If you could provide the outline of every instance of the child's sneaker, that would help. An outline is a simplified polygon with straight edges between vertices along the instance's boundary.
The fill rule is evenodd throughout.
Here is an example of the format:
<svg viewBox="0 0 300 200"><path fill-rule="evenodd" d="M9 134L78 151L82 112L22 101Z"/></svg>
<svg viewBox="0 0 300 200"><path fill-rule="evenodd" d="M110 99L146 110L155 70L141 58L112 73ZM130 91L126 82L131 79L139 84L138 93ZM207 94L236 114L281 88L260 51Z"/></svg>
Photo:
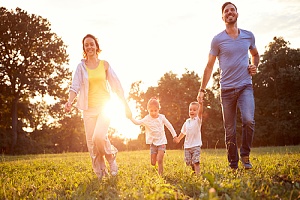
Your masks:
<svg viewBox="0 0 300 200"><path fill-rule="evenodd" d="M249 159L249 156L244 156L240 158L241 161L245 169L252 169L252 166Z"/></svg>

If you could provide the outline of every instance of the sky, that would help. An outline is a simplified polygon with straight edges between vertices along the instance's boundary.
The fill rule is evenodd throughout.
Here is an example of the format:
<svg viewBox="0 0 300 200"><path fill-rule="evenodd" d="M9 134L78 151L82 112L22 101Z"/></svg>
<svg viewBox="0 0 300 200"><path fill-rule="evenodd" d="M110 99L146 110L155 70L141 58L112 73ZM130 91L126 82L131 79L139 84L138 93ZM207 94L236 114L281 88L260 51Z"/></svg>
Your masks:
<svg viewBox="0 0 300 200"><path fill-rule="evenodd" d="M196 72L201 77L207 61L211 39L218 33L224 30L225 26L222 20L221 6L226 1L214 0L208 1L190 0L58 0L0 0L0 6L15 10L16 6L31 14L35 14L47 19L51 24L52 31L62 38L67 47L70 61L68 66L72 72L82 58L82 38L89 33L94 35L98 38L102 51L99 58L107 60L118 76L122 84L127 98L132 83L142 80L142 89L146 89L151 86L157 86L157 81L166 73L171 71L180 76L185 73L185 69ZM281 37L290 42L290 48L300 48L300 0L241 0L232 2L236 5L239 15L237 27L251 31L255 34L257 48L260 54L264 53L268 44L273 41L273 37ZM134 125L127 119L118 115L123 106L114 100L113 105L108 112L113 117L112 124L123 137L136 138L140 132L138 126ZM134 111L134 104L129 105Z"/></svg>

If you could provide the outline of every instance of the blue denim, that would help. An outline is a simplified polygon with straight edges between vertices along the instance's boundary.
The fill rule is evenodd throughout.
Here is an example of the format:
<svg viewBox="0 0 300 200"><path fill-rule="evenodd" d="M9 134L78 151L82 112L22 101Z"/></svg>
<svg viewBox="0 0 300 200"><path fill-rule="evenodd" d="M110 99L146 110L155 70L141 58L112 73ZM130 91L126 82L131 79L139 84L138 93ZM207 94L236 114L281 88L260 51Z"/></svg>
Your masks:
<svg viewBox="0 0 300 200"><path fill-rule="evenodd" d="M223 123L225 131L225 140L227 151L227 155L230 168L237 168L238 166L239 157L237 143L236 131L237 109L239 109L241 113L242 125L242 141L240 149L240 153L241 157L245 156L249 156L252 143L253 139L255 123L254 118L254 113L255 107L253 91L252 85L246 85L238 88L226 89L221 89L221 103L223 114Z"/></svg>

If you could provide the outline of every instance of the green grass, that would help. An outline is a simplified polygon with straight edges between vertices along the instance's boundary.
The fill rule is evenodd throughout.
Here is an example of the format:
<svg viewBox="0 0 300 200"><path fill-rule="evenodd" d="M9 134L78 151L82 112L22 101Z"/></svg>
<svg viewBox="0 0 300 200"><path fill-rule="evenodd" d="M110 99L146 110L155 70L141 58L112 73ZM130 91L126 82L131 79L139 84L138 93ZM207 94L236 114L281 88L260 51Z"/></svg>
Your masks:
<svg viewBox="0 0 300 200"><path fill-rule="evenodd" d="M151 167L149 151L122 152L118 153L117 161L119 165L119 174L115 177L107 178L99 181L91 168L91 161L88 153L74 153L35 155L17 156L2 156L0 160L0 199L115 199L212 199L300 199L300 146L252 148L251 159L254 168L250 170L245 170L240 167L235 173L228 169L225 149L202 149L201 156L201 171L199 176L195 176L189 167L185 166L183 150L167 150L164 160L164 176L158 177L156 167Z"/></svg>

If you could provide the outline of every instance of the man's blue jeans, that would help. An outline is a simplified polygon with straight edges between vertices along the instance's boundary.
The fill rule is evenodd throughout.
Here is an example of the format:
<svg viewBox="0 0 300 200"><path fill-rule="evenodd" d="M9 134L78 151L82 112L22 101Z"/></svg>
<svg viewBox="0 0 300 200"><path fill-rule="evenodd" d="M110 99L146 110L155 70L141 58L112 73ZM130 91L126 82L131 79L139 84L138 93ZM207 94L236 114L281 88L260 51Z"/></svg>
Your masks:
<svg viewBox="0 0 300 200"><path fill-rule="evenodd" d="M227 151L228 160L231 168L237 168L238 166L239 157L237 145L236 129L237 113L237 109L239 109L241 113L242 125L242 141L240 149L240 153L241 157L245 156L249 156L253 138L254 132L255 123L254 118L254 112L255 108L253 90L252 85L247 85L239 88L225 89L221 89L221 101L223 116L223 121L225 132L225 140Z"/></svg>

